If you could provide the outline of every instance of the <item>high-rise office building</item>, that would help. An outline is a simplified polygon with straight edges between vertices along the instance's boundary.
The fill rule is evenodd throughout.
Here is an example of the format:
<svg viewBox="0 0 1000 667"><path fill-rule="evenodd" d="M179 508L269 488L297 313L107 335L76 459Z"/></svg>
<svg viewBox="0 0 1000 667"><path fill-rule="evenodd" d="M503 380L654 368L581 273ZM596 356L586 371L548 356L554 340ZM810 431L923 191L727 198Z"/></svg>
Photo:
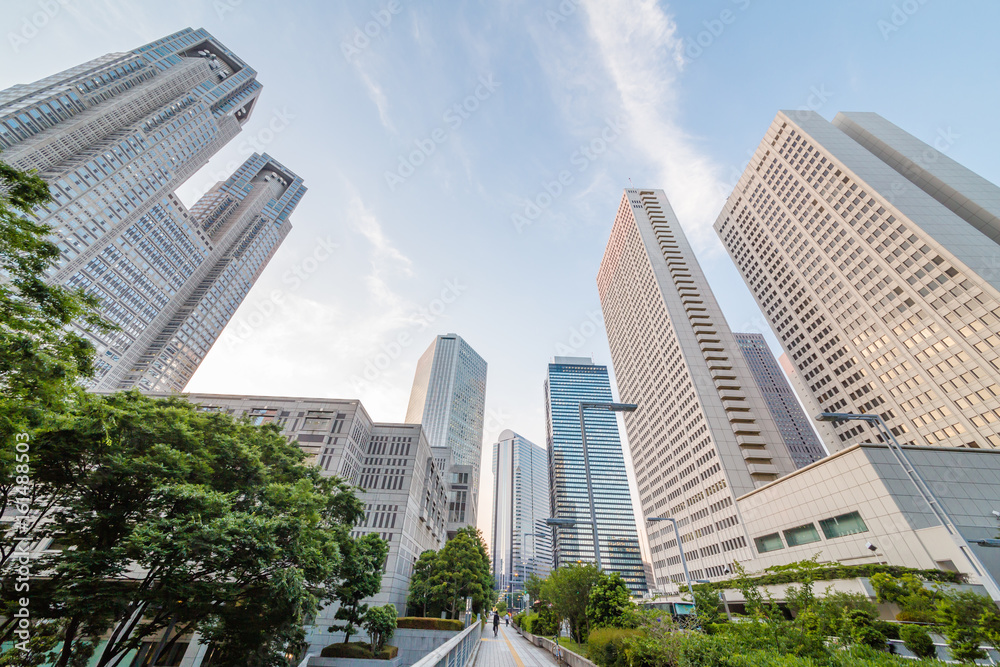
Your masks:
<svg viewBox="0 0 1000 667"><path fill-rule="evenodd" d="M762 334L733 332L734 338L748 365L775 423L796 466L803 467L824 457L826 453L816 433L812 428L809 419L803 411L784 374Z"/></svg>
<svg viewBox="0 0 1000 667"><path fill-rule="evenodd" d="M456 334L438 335L418 361L405 419L406 423L420 423L440 465L446 470L449 489L449 535L466 526L475 526L477 522L480 468L484 422L487 364L466 341Z"/></svg>
<svg viewBox="0 0 1000 667"><path fill-rule="evenodd" d="M592 511L596 517L597 535L603 571L619 573L634 594L642 595L647 589L626 467L615 413L598 409L585 409L586 459L589 463L591 484L588 479L579 412L581 402L613 402L607 366L594 364L589 357L556 357L549 365L544 385L550 484L550 507L553 518L576 524L558 526L554 531L553 561L556 567L580 562L596 562L593 536Z"/></svg>
<svg viewBox="0 0 1000 667"><path fill-rule="evenodd" d="M251 114L261 89L254 70L204 30L186 29L130 52L110 54L31 84L14 86L0 93L0 147L4 161L20 169L35 169L48 183L54 200L32 212L37 220L50 226L62 255L48 276L51 282L84 289L100 298L102 315L119 329L104 335L87 331L97 349L96 374L90 385L99 390L137 387L146 390L182 390L288 231L288 217L305 191L300 178L266 155L253 155L224 183L220 183L188 211L173 192L241 130Z"/></svg>
<svg viewBox="0 0 1000 667"><path fill-rule="evenodd" d="M678 537L694 579L722 577L732 562L754 557L734 502L737 497L796 469L778 428L684 234L662 190L625 190L600 268L597 281L621 401L638 405L637 411L625 414L625 423L644 516L675 518L680 536L668 522L648 524L650 547L658 585L684 582Z"/></svg>
<svg viewBox="0 0 1000 667"><path fill-rule="evenodd" d="M545 521L549 516L549 485L548 456L546 450L510 430L504 430L493 445L493 466L494 484L493 503L492 566L497 588L503 594L510 594L508 604L515 608L523 608L524 581L532 574L544 578L552 567L552 531Z"/></svg>
<svg viewBox="0 0 1000 667"><path fill-rule="evenodd" d="M814 402L824 412L879 413L902 444L971 447L1000 447L1000 265L1000 188L872 113L840 113L832 124L813 112L779 111L714 226L767 318ZM833 423L831 451L878 437L861 422Z"/></svg>

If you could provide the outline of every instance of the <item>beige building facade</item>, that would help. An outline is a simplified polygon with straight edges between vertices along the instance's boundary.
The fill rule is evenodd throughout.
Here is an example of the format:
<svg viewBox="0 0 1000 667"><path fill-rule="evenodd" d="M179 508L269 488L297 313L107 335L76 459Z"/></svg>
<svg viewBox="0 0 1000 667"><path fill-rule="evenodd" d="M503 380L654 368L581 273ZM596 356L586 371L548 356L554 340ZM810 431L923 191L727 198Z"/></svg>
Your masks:
<svg viewBox="0 0 1000 667"><path fill-rule="evenodd" d="M677 520L681 541L692 579L722 578L733 561L753 559L754 553L734 500L796 468L748 366L663 191L628 189L624 193L601 265L597 281L621 401L639 405L637 410L624 416L643 514L648 517L671 517ZM658 589L685 581L678 538L669 522L646 524Z"/></svg>
<svg viewBox="0 0 1000 667"><path fill-rule="evenodd" d="M840 113L832 124L811 111L779 111L714 226L775 332L808 395L805 402L827 412L879 413L903 445L984 448L1000 447L1000 233L1000 189L874 113ZM831 452L873 438L863 422L841 422L821 431Z"/></svg>

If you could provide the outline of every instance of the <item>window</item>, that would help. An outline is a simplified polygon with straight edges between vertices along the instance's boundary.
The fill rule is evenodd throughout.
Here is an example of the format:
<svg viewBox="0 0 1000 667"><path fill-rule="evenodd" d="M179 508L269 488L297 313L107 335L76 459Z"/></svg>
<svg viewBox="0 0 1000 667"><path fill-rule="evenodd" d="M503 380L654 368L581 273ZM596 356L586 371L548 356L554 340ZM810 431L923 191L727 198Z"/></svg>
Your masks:
<svg viewBox="0 0 1000 667"><path fill-rule="evenodd" d="M812 543L820 541L820 537L813 522L805 525L793 528L783 531L785 539L789 547Z"/></svg>
<svg viewBox="0 0 1000 667"><path fill-rule="evenodd" d="M779 550L784 548L784 545L778 533L774 533L772 534L756 538L754 540L757 551L762 554L767 552Z"/></svg>
<svg viewBox="0 0 1000 667"><path fill-rule="evenodd" d="M820 526L823 532L824 536L828 539L860 533L866 532L869 530L858 512L853 512L820 521Z"/></svg>

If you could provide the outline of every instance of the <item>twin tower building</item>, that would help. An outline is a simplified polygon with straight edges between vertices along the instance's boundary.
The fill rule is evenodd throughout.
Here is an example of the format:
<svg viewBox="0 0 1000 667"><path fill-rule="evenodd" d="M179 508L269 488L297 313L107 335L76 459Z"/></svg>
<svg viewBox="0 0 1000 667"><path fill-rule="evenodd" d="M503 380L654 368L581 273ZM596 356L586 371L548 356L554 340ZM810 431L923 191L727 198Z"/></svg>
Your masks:
<svg viewBox="0 0 1000 667"><path fill-rule="evenodd" d="M783 348L782 372L761 335L732 332L663 190L625 189L596 279L621 403L637 406L623 416L642 516L635 516L616 413L598 406L614 401L607 368L587 358L555 357L544 382L547 425L544 449L507 430L493 447L494 568L500 589L519 592L526 576L566 563L599 561L604 570L619 572L637 595L691 580L725 577L737 562L823 557L843 562L867 556L863 545L906 524L888 517L900 489L885 483L878 510L841 468L866 471L851 478L885 478L875 435L860 421L827 422L814 429L785 380L787 374L809 413L877 413L904 447L948 453L947 468L969 472L937 488L973 488L994 464L1000 433L1000 189L947 157L948 141L929 147L873 113L840 114L830 123L811 111L779 112L718 217L715 228ZM127 53L110 54L40 81L0 91L0 146L5 163L36 171L48 182L54 199L32 214L51 227L61 255L48 280L96 294L115 332L84 331L99 352L93 390L181 391L290 230L290 216L306 191L301 178L267 154L254 154L188 209L174 191L245 127L262 91L253 69L204 30L187 29ZM404 424L375 423L357 400L195 395L201 406L278 424L322 469L361 487L368 511L357 532L379 532L391 545L380 603L393 602L403 611L411 566L423 549L438 548L459 527L477 523L487 364L460 336L438 335L419 362ZM915 518L897 554L886 546L880 558L917 567L977 568L968 546L934 547ZM986 529L977 510L956 522L963 535ZM318 619L310 642L323 646L328 619ZM647 533L652 563L642 563L639 532Z"/></svg>

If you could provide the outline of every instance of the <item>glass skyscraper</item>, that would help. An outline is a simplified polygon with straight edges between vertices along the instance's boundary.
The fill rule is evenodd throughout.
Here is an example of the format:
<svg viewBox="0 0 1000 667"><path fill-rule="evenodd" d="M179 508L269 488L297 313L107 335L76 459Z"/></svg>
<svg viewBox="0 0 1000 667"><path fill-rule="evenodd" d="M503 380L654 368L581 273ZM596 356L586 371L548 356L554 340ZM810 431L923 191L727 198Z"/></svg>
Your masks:
<svg viewBox="0 0 1000 667"><path fill-rule="evenodd" d="M547 439L549 457L550 503L553 518L582 522L572 526L560 526L555 530L554 563L557 567L577 562L595 562L591 517L579 415L580 402L608 402L613 401L607 366L594 364L590 358L557 357L549 364L545 387ZM603 570L620 574L634 594L641 595L647 588L622 447L615 413L599 410L589 410L584 413L588 457L591 469L594 508Z"/></svg>
<svg viewBox="0 0 1000 667"><path fill-rule="evenodd" d="M545 520L550 516L548 458L546 450L510 430L504 430L493 446L493 472L494 476L492 554L494 575L498 591L512 593L508 603L515 608L523 607L524 581L532 574L544 578L552 567L552 533Z"/></svg>
<svg viewBox="0 0 1000 667"><path fill-rule="evenodd" d="M458 334L438 335L418 361L406 415L406 423L421 423L440 467L446 471L449 488L449 534L462 527L476 524L484 419L487 364Z"/></svg>
<svg viewBox="0 0 1000 667"><path fill-rule="evenodd" d="M50 226L62 255L48 276L51 282L84 289L100 298L104 317L119 329L104 335L87 332L97 349L96 374L90 387L101 390L135 387L146 390L182 390L290 228L289 216L305 192L301 179L267 155L253 155L225 182L217 185L188 211L173 192L237 134L249 118L261 89L254 70L204 30L186 29L129 52L109 54L34 83L17 85L0 92L0 148L3 160L18 169L34 169L48 182L54 201L33 211L35 219Z"/></svg>
<svg viewBox="0 0 1000 667"><path fill-rule="evenodd" d="M826 457L826 453L818 437L811 427L809 422L778 363L761 333L740 333L734 332L733 335L760 390L762 396L787 447L796 467L800 468Z"/></svg>

